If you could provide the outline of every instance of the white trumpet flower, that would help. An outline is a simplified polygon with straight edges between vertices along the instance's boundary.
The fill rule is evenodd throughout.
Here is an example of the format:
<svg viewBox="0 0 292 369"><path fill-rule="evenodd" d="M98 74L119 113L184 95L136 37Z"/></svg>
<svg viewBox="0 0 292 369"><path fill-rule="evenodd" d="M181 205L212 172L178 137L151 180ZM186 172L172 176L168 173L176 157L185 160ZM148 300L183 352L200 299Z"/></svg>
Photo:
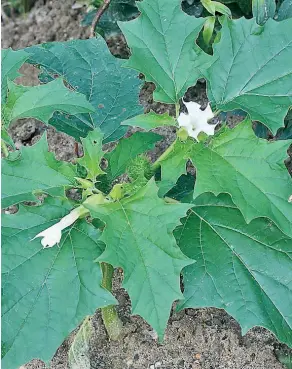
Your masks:
<svg viewBox="0 0 292 369"><path fill-rule="evenodd" d="M198 141L198 137L199 133L203 132L209 135L214 135L214 131L217 124L212 125L208 124L208 120L214 117L214 115L209 104L203 112L200 108L202 107L200 105L194 102L187 102L183 101L188 111L189 114L181 113L177 119L180 127L184 127L188 133L188 135L194 138Z"/></svg>
<svg viewBox="0 0 292 369"><path fill-rule="evenodd" d="M79 207L70 212L69 214L64 217L57 223L41 232L35 236L32 240L33 240L39 237L44 237L41 241L43 248L48 248L52 247L60 242L62 235L62 231L66 228L73 224L77 219L89 212L82 206L79 206Z"/></svg>

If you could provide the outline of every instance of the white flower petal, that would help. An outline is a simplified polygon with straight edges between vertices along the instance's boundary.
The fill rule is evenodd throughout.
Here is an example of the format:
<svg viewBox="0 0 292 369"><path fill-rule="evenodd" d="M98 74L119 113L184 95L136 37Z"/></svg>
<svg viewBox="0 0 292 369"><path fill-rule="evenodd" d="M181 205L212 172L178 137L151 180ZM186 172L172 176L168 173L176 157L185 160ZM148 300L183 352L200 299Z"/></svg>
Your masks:
<svg viewBox="0 0 292 369"><path fill-rule="evenodd" d="M177 119L178 122L180 127L184 127L188 128L191 124L190 120L190 116L188 114L182 113L181 113Z"/></svg>
<svg viewBox="0 0 292 369"><path fill-rule="evenodd" d="M209 120L215 117L214 116L214 115L210 106L210 105L209 103L204 111L205 115L207 120Z"/></svg>
<svg viewBox="0 0 292 369"><path fill-rule="evenodd" d="M191 117L195 117L198 113L199 115L201 111L200 107L202 107L198 103L190 101L191 102L185 102L183 99L183 102L186 107L188 111L188 113Z"/></svg>
<svg viewBox="0 0 292 369"><path fill-rule="evenodd" d="M43 237L43 239L41 241L42 244L44 248L48 247L52 247L60 242L62 235L62 229L59 221L59 223L56 224L50 227L36 235L32 240L39 237Z"/></svg>
<svg viewBox="0 0 292 369"><path fill-rule="evenodd" d="M48 247L52 247L60 242L62 235L62 230L63 230L71 225L80 217L84 215L88 212L83 206L79 206L79 207L73 210L67 215L64 217L57 223L36 235L32 240L39 237L44 237L41 241L42 244L44 248Z"/></svg>
<svg viewBox="0 0 292 369"><path fill-rule="evenodd" d="M179 125L186 128L188 132L189 136L194 137L198 142L198 137L199 133L203 132L209 135L214 135L214 132L216 125L212 125L208 124L208 120L214 117L214 115L209 104L208 104L207 108L203 111L200 109L200 105L194 102L187 102L183 101L188 110L188 114L181 113L178 119Z"/></svg>

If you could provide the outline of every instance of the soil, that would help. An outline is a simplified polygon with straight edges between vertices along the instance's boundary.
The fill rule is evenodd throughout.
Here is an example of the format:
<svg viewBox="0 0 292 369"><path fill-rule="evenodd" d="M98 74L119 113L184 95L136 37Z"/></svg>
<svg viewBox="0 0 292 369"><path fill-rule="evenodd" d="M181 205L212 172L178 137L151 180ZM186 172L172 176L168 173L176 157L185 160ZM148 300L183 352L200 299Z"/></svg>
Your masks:
<svg viewBox="0 0 292 369"><path fill-rule="evenodd" d="M119 301L119 314L124 324L123 335L118 342L110 342L103 327L99 310L92 318L94 333L91 338L90 353L91 368L118 369L227 369L284 369L275 356L275 350L284 348L269 331L262 328L254 328L243 337L237 322L225 312L216 308L190 309L171 315L163 344L158 343L155 333L148 324L139 317L130 315L130 301L126 293L120 286L122 277L121 272L116 271L114 294ZM2 29L2 47L17 49L43 42L87 38L90 30L79 25L85 8L73 9L74 0L50 1L39 0L27 15L11 19L5 19ZM58 159L72 161L76 156L74 140L66 135L33 119L25 119L17 122L11 127L11 134L18 148L35 143L44 131L47 131L50 150L54 152ZM146 112L152 110L161 113L167 111L174 115L174 107L152 102L153 85L147 83L141 91L140 99ZM68 365L67 360L68 350L73 339L75 330L59 348L50 365L51 369L66 369ZM159 143L150 157L153 162L174 139L175 133L172 129L162 128L157 131L166 138ZM128 56L128 50L122 35L107 40L111 52L118 57ZM196 87L189 90L185 98L206 105L205 84L199 82ZM30 66L23 66L22 71L25 75L19 80L26 85L38 84L37 76L39 71ZM21 368L30 369L44 369L46 365L37 359ZM229 116L227 121L231 127L243 119L237 116Z"/></svg>

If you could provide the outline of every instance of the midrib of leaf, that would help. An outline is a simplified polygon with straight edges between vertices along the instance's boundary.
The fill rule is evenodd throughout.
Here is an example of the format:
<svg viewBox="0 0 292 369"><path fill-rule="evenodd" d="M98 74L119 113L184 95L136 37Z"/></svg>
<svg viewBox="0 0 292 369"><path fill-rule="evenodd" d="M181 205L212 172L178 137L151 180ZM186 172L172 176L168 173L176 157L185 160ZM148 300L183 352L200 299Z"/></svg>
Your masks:
<svg viewBox="0 0 292 369"><path fill-rule="evenodd" d="M160 4L158 1L157 5L159 9L159 13L157 13L151 5L151 3L149 4L152 8L154 12L156 12L159 18L161 27L161 32L160 32L163 38L165 49L167 55L167 59L169 66L170 75L168 76L172 79L174 86L175 93L176 97L178 95L177 92L176 80L175 78L174 71L177 66L177 65L173 67L173 69L172 70L169 54L168 45L166 41L166 37L165 34L168 30L172 23L172 20L176 11L178 10L178 7L175 7L173 11L171 19L169 21L169 25L168 27L164 32L163 27L163 26L160 14L162 14L162 12L160 10ZM155 28L150 18L148 18L150 22L153 26L153 28ZM179 60L179 56L178 59L177 64Z"/></svg>
<svg viewBox="0 0 292 369"><path fill-rule="evenodd" d="M233 69L235 64L234 63L235 59L245 43L246 39L245 38L241 44L240 44L238 49L236 53L234 54L233 40L233 36L231 34L230 27L229 29L229 33L231 41L232 49L233 56L231 65L230 66L226 80L220 103L220 104L224 104L224 98L229 80L230 75L232 70ZM235 98L233 97L232 97L231 101ZM214 96L213 92L212 95ZM242 30L243 32L243 29ZM211 89L212 91L212 88Z"/></svg>
<svg viewBox="0 0 292 369"><path fill-rule="evenodd" d="M267 61L257 69L257 70L249 79L241 89L238 94L239 95L234 95L227 100L224 100L225 96L226 89L229 81L230 75L232 70L235 65L234 62L237 56L246 42L245 38L242 43L240 45L236 53L233 57L231 66L228 73L225 84L224 88L224 92L222 94L221 100L218 104L226 105L233 101L238 97L246 95L259 96L264 96L271 97L270 95L256 94L252 94L251 92L259 88L267 85L271 83L289 75L292 74L292 72L290 72L282 76L273 79L267 82L263 83L262 84L252 88L251 90L243 91L246 87L252 80L262 68L263 68L283 51L292 44L292 41L291 41L275 54ZM277 95L272 95L273 97L276 96L277 98ZM239 105L242 105L237 102L235 102ZM233 49L233 44L231 41L231 43ZM233 37L230 38L233 40ZM282 95L285 96L289 96L287 95ZM230 35L231 37L231 32Z"/></svg>
<svg viewBox="0 0 292 369"><path fill-rule="evenodd" d="M122 82L120 80L119 85L119 86L116 90L116 95L113 102L112 103L110 108L106 115L100 124L99 127L101 127L110 115L110 114L112 111L119 96L119 94ZM120 128L119 126L117 129ZM113 134L115 132L114 130Z"/></svg>
<svg viewBox="0 0 292 369"><path fill-rule="evenodd" d="M154 59L155 59L157 63L160 67L162 71L166 74L168 78L171 78L165 70L164 70L159 62L149 47L145 42L144 40L139 37L139 39L147 48L151 54L153 58ZM153 82L155 85L160 87L169 98L174 104L175 102L171 96L168 93L160 84L156 79L150 72L148 69L147 74L149 74L155 82ZM132 32L132 31L128 29L127 32L132 34L132 36L136 37L136 34ZM135 67L131 67L139 72L141 71L139 69Z"/></svg>
<svg viewBox="0 0 292 369"><path fill-rule="evenodd" d="M213 232L217 234L217 235L230 250L232 254L236 256L240 262L249 273L253 279L255 283L259 286L260 289L269 300L281 316L283 320L287 323L288 326L292 328L276 305L275 304L270 297L268 293L260 284L256 279L254 275L244 261L235 251L229 244L208 221L201 216L192 208L193 209L190 209L201 221L205 223L210 227ZM241 232L237 229L236 229L229 227L220 225L216 225L217 227L222 228L228 229L237 233L239 233L244 236L251 239L257 243L258 243L268 248L272 248L275 251L283 251L281 250L276 250L268 245L265 244L250 236L245 233ZM278 331L271 319L270 320L276 331ZM284 251L284 254L288 256L290 260L291 258ZM266 312L269 317L270 318L269 314L266 310ZM186 300L187 302L190 298ZM215 286L216 290L218 289ZM265 306L263 303L263 307ZM201 238L201 233L200 236Z"/></svg>
<svg viewBox="0 0 292 369"><path fill-rule="evenodd" d="M258 68L258 69L250 78L246 83L242 89L240 91L239 95L241 95L241 93L244 89L253 79L261 69L265 67L276 57L283 51L292 44L292 40L286 45L262 65ZM273 80L266 83L262 83L264 84L255 87L251 90L250 91L254 90L272 82ZM282 78L282 76L275 79L276 80ZM287 75L291 74L291 72L287 74Z"/></svg>
<svg viewBox="0 0 292 369"><path fill-rule="evenodd" d="M135 233L133 229L129 218L126 212L126 210L123 206L121 202L119 200L119 203L124 214L128 225L130 229L132 234L135 241L135 245L138 252L139 253L141 262L142 262L145 273L149 282L149 285L151 290L152 300L155 301L155 295L154 295L151 282L150 283L151 280L148 273L148 269L146 267L144 260L143 255L138 245L139 245L138 241L136 238ZM154 305L154 309L156 314L156 318L158 322L160 321L159 318L158 312L156 306L156 304L152 304ZM139 300L137 298L137 304ZM142 288L140 291L142 292ZM132 304L134 303L132 300Z"/></svg>
<svg viewBox="0 0 292 369"><path fill-rule="evenodd" d="M39 290L35 298L33 303L32 303L30 308L22 322L13 340L10 345L8 350L6 352L8 353L13 345L15 341L19 335L33 310L34 310L35 306L35 305L40 297L41 294L47 281L49 275L58 257L62 247L60 247L55 257L52 262L50 267L45 275L44 281L39 289ZM28 292L30 293L36 289L33 289ZM43 249L39 249L38 252L39 252ZM67 234L65 239L66 241L67 236ZM7 311L7 312L11 310L11 309ZM19 302L21 300L20 298ZM64 242L62 245L63 246ZM24 263L20 264L21 265Z"/></svg>
<svg viewBox="0 0 292 369"><path fill-rule="evenodd" d="M36 304L39 299L41 294L45 286L47 289L47 280L54 266L56 261L58 258L64 244L70 235L70 243L73 250L73 244L71 240L71 230L75 229L74 224L69 228L67 232L61 246L58 247L58 251L53 259L50 267L44 277L44 280L29 310L14 338L9 347L6 353L8 353L22 330L27 321L27 320L34 309ZM37 252L16 267L9 271L8 274L13 270L22 265L44 249L39 249ZM74 260L77 273L79 281L79 285L84 287L83 282L82 284L79 275L75 255L75 253L73 253ZM27 294L23 296L8 310L3 314L3 316L12 309L14 305L27 295L36 289L31 289ZM76 313L80 302L79 298L76 307ZM80 288L79 290L79 297L80 295ZM50 309L47 310L50 312ZM45 327L48 328L48 325ZM78 231L80 229L76 229ZM49 296L49 291L48 294Z"/></svg>

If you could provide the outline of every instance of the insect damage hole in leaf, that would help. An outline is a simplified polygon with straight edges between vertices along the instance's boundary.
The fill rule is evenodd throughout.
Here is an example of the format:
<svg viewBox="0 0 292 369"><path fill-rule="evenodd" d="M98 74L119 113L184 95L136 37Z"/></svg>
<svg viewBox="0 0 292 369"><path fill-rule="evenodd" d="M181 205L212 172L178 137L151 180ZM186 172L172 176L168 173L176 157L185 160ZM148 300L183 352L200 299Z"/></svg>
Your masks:
<svg viewBox="0 0 292 369"><path fill-rule="evenodd" d="M75 40L64 42L55 42L34 46L26 49L30 54L29 63L41 67L42 72L39 77L42 82L47 82L53 79L56 73L63 78L67 83L85 96L94 108L94 113L73 115L68 116L57 113L50 119L49 124L77 139L86 136L89 131L98 126L103 133L105 141L113 141L123 136L128 128L121 126L121 122L143 112L138 99L141 83L136 72L122 67L123 61L112 56L101 36L85 40Z"/></svg>

